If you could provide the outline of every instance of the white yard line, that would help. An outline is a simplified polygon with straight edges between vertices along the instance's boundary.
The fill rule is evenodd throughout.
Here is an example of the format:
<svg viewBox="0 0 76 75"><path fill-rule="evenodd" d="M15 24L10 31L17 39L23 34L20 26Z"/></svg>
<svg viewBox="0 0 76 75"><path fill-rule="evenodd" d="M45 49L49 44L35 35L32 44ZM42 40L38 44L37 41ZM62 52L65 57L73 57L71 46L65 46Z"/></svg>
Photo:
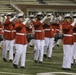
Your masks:
<svg viewBox="0 0 76 75"><path fill-rule="evenodd" d="M63 72L49 72L45 73L38 73L35 75L54 75L59 74L63 74L66 75L64 74L71 75L76 75L76 73ZM29 74L24 74L18 73L6 72L0 72L0 74L2 74L9 75L7 74L14 75L31 75Z"/></svg>
<svg viewBox="0 0 76 75"><path fill-rule="evenodd" d="M14 75L30 75L28 74L24 74L18 73L6 72L0 72L0 74L5 74L9 75L7 74Z"/></svg>
<svg viewBox="0 0 76 75"><path fill-rule="evenodd" d="M37 75L56 75L54 74L49 72L47 73L37 73Z"/></svg>
<svg viewBox="0 0 76 75"><path fill-rule="evenodd" d="M46 73L37 73L37 75L54 75L59 74L63 74L66 75L64 74L71 75L76 75L76 73L72 73L66 72L48 72Z"/></svg>
<svg viewBox="0 0 76 75"><path fill-rule="evenodd" d="M72 73L66 72L52 72L50 73L57 74L65 74L72 75L76 75L76 73Z"/></svg>

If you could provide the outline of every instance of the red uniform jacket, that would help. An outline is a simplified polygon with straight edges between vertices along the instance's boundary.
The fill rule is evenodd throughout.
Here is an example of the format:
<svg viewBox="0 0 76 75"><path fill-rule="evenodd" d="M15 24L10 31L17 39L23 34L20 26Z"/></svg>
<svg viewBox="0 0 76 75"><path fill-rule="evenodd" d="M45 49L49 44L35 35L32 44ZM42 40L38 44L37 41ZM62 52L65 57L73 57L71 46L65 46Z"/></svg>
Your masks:
<svg viewBox="0 0 76 75"><path fill-rule="evenodd" d="M15 32L14 27L10 21L8 20L10 19L5 19L7 20L3 23L4 27L4 34L3 35L4 39L8 40L12 40L15 39Z"/></svg>
<svg viewBox="0 0 76 75"><path fill-rule="evenodd" d="M2 29L3 31L3 26L1 24L0 26L0 34L1 36L3 34Z"/></svg>
<svg viewBox="0 0 76 75"><path fill-rule="evenodd" d="M63 40L63 44L73 44L73 32L72 28L73 28L71 25L71 23L65 22L62 23L62 28L64 36Z"/></svg>
<svg viewBox="0 0 76 75"><path fill-rule="evenodd" d="M50 30L51 28L50 33L50 38L54 38L55 31L54 30L52 25L50 25Z"/></svg>
<svg viewBox="0 0 76 75"><path fill-rule="evenodd" d="M29 27L26 27L27 34L32 34L33 32L33 26L32 21ZM31 29L30 27L31 25Z"/></svg>
<svg viewBox="0 0 76 75"><path fill-rule="evenodd" d="M53 38L54 36L54 30L51 24L50 25L44 24L43 27L45 31L45 37L49 38Z"/></svg>
<svg viewBox="0 0 76 75"><path fill-rule="evenodd" d="M26 28L25 25L24 25L19 21L15 23L16 34L15 43L18 44L24 44L22 45L27 44L26 32Z"/></svg>
<svg viewBox="0 0 76 75"><path fill-rule="evenodd" d="M44 30L42 25L39 20L35 20L37 21L33 23L35 28L35 32L34 39L39 40L44 40Z"/></svg>
<svg viewBox="0 0 76 75"><path fill-rule="evenodd" d="M76 42L76 23L75 26L73 28L73 34L74 38L73 36L73 41Z"/></svg>
<svg viewBox="0 0 76 75"><path fill-rule="evenodd" d="M60 25L55 23L53 23L52 26L54 30L54 33L59 33L60 31Z"/></svg>
<svg viewBox="0 0 76 75"><path fill-rule="evenodd" d="M31 34L32 32L32 28L26 27L27 31L27 34Z"/></svg>

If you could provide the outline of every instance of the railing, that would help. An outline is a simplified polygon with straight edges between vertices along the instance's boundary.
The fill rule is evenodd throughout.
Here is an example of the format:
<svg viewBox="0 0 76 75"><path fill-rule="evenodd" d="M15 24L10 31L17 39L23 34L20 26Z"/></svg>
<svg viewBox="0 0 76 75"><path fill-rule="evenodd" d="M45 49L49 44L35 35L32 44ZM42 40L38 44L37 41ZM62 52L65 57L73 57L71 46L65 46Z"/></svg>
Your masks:
<svg viewBox="0 0 76 75"><path fill-rule="evenodd" d="M13 0L9 0L9 5L12 1Z"/></svg>
<svg viewBox="0 0 76 75"><path fill-rule="evenodd" d="M76 3L76 0L74 0L75 1Z"/></svg>
<svg viewBox="0 0 76 75"><path fill-rule="evenodd" d="M10 6L14 8L14 9L20 13L23 13L23 11L21 11L20 7L12 3L12 0L9 0Z"/></svg>

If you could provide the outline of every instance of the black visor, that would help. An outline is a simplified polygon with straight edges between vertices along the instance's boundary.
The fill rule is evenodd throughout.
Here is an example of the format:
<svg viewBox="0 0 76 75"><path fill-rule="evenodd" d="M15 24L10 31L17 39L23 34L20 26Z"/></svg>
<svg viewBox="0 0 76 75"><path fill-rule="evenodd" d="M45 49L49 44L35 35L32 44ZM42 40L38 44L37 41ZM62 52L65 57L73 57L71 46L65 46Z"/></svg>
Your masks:
<svg viewBox="0 0 76 75"><path fill-rule="evenodd" d="M65 18L70 19L72 18L68 16L69 17L65 17Z"/></svg>
<svg viewBox="0 0 76 75"><path fill-rule="evenodd" d="M73 16L73 18L76 18L76 16Z"/></svg>
<svg viewBox="0 0 76 75"><path fill-rule="evenodd" d="M12 16L14 15L8 14L10 15L6 15L9 16L14 17Z"/></svg>

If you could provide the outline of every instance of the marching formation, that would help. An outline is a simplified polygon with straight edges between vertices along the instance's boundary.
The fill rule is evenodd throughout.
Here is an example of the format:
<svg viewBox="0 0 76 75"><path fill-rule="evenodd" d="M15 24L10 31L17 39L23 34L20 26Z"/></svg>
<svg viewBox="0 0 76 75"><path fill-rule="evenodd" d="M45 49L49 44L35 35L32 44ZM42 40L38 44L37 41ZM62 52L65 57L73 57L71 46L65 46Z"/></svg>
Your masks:
<svg viewBox="0 0 76 75"><path fill-rule="evenodd" d="M8 58L9 62L13 62L13 67L17 69L19 64L19 60L20 62L20 67L21 69L25 69L26 55L27 47L28 45L33 46L34 46L34 62L37 63L43 63L43 58L46 58L51 59L52 57L52 52L54 48L54 47L56 44L59 48L59 45L62 41L63 47L63 58L62 69L65 70L71 70L71 66L72 64L76 64L76 49L75 51L76 47L76 14L70 15L72 14L68 13L63 15L58 14L60 15L54 15L53 13L49 13L43 14L42 12L38 12L38 13L34 15L32 14L31 16L30 14L28 18L25 17L24 13L19 13L15 15L11 13L4 14L0 14L0 49L3 42L3 48L2 57L3 61L7 62L7 60ZM7 58L7 53L9 50L9 55L8 55L9 57Z"/></svg>

